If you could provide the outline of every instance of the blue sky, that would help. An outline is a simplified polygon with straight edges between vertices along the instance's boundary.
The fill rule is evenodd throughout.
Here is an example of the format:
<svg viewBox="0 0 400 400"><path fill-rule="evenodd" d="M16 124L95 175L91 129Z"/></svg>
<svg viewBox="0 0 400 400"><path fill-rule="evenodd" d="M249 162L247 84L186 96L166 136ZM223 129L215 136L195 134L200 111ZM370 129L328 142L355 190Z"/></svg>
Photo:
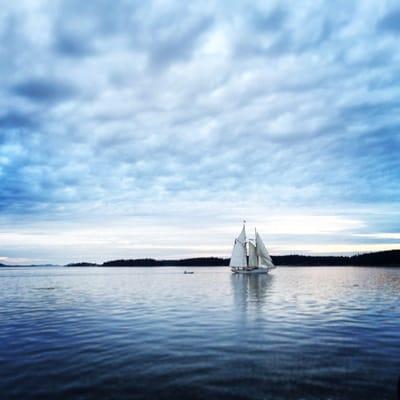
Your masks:
<svg viewBox="0 0 400 400"><path fill-rule="evenodd" d="M243 217L260 231L273 254L343 254L400 247L400 132L400 7L397 1L303 1L299 2L215 1L131 1L25 0L2 4L0 16L0 262L17 263L34 262L101 261L114 258L147 256L163 258L212 255L229 256L233 238L239 231Z"/></svg>

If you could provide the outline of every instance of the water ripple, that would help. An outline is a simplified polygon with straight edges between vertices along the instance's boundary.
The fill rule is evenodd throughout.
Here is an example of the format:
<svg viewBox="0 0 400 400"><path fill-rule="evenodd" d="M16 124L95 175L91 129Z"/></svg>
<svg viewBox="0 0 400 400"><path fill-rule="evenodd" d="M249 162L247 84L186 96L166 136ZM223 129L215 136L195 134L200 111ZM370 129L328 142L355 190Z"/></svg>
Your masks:
<svg viewBox="0 0 400 400"><path fill-rule="evenodd" d="M232 276L226 268L193 268L196 273L188 278L180 268L143 269L139 268L32 268L0 269L0 399L209 399L391 399L395 397L396 380L400 372L400 271L392 268L289 268L280 268L271 276Z"/></svg>

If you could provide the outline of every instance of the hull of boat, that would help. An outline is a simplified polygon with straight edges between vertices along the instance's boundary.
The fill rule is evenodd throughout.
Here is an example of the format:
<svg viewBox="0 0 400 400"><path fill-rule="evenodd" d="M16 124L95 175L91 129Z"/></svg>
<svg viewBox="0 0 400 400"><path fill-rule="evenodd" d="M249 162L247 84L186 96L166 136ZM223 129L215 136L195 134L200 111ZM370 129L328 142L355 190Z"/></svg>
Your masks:
<svg viewBox="0 0 400 400"><path fill-rule="evenodd" d="M233 267L232 266L231 270L233 274L240 274L253 275L268 274L269 270L268 268L260 268L250 269Z"/></svg>

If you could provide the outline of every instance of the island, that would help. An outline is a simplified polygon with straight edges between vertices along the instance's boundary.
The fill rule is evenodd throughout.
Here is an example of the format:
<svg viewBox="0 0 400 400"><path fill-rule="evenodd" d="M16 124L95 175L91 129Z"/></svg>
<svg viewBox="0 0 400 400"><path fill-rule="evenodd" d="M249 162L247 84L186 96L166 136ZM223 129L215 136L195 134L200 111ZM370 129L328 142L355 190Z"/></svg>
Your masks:
<svg viewBox="0 0 400 400"><path fill-rule="evenodd" d="M316 256L294 255L271 256L275 265L280 266L393 266L400 267L400 250L385 251L354 255L352 256ZM66 264L67 267L153 267L176 266L188 267L193 266L209 266L216 267L229 265L229 258L209 257L163 260L158 260L150 258L134 259L119 259L104 262L100 264L83 262Z"/></svg>

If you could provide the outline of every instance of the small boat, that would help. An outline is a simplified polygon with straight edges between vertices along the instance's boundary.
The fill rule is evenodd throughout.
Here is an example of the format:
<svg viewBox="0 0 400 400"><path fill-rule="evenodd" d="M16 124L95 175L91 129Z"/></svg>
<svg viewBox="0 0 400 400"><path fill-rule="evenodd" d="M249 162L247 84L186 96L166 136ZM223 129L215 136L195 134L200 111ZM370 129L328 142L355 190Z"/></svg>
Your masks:
<svg viewBox="0 0 400 400"><path fill-rule="evenodd" d="M194 274L194 272L193 271L189 271L185 270L184 273L185 274Z"/></svg>
<svg viewBox="0 0 400 400"><path fill-rule="evenodd" d="M235 240L229 266L231 267L231 271L235 274L268 274L268 272L276 267L273 263L271 258L258 232L255 229L255 238L253 239L246 240L246 236L245 223L244 224L241 233Z"/></svg>

